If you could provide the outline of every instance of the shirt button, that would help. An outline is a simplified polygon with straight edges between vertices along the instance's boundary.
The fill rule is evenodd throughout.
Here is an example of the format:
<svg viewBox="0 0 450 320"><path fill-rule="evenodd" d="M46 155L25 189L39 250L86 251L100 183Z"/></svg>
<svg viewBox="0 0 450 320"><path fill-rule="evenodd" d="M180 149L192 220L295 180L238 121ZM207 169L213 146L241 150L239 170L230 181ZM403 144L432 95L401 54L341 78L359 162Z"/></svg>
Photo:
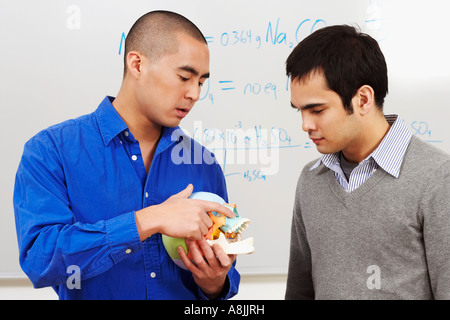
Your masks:
<svg viewBox="0 0 450 320"><path fill-rule="evenodd" d="M125 131L124 134L127 138L129 136L129 132L127 131Z"/></svg>
<svg viewBox="0 0 450 320"><path fill-rule="evenodd" d="M131 249L127 249L125 252L127 254L129 254L133 251Z"/></svg>
<svg viewBox="0 0 450 320"><path fill-rule="evenodd" d="M149 196L148 192L145 193L145 198L148 198Z"/></svg>
<svg viewBox="0 0 450 320"><path fill-rule="evenodd" d="M133 161L136 161L137 160L137 156L135 155L133 155L132 158Z"/></svg>
<svg viewBox="0 0 450 320"><path fill-rule="evenodd" d="M156 273L154 272L153 272L150 274L151 278L155 278L156 277Z"/></svg>

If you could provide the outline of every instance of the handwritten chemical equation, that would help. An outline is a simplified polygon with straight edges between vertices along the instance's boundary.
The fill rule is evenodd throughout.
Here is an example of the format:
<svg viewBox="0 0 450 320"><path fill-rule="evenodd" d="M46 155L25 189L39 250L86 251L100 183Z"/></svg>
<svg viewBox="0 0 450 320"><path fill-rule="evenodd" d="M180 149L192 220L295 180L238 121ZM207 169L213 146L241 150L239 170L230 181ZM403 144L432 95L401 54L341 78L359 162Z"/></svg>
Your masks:
<svg viewBox="0 0 450 320"><path fill-rule="evenodd" d="M259 96L267 97L277 102L280 93L287 93L289 89L289 78L286 77L286 83L277 83L274 81L260 82L262 81L222 80L214 81L208 78L203 85L199 100L208 102L214 104L216 97L221 94L236 92L245 96L250 96L254 97Z"/></svg>
<svg viewBox="0 0 450 320"><path fill-rule="evenodd" d="M209 128L203 129L199 120L194 123L194 132L192 138L199 143L214 145L214 149L229 148L252 148L293 147L292 142L292 138L286 129L273 126L269 129L263 128L260 124L245 128L244 127L242 121L237 121L233 128L224 131L214 128Z"/></svg>
<svg viewBox="0 0 450 320"><path fill-rule="evenodd" d="M320 19L300 19L294 30L285 28L285 27L279 17L276 21L269 21L267 24L267 28L263 31L256 31L250 28L248 29L233 29L211 36L207 36L205 37L209 45L219 45L223 47L250 46L260 50L264 45L281 46L285 46L292 48L308 35L321 28L327 26L326 20Z"/></svg>
<svg viewBox="0 0 450 320"><path fill-rule="evenodd" d="M411 124L412 133L415 135L422 137L426 142L433 143L442 143L445 141L438 139L433 139L432 136L432 132L428 123L424 121L413 121Z"/></svg>
<svg viewBox="0 0 450 320"><path fill-rule="evenodd" d="M267 24L267 28L263 31L256 31L251 28L238 30L236 29L231 29L228 31L220 32L217 34L205 36L205 38L210 46L217 45L224 47L250 46L260 50L265 45L278 46L285 46L292 48L308 35L321 28L327 26L327 23L324 19L308 18L299 19L299 22L295 28L288 30L279 18L275 21L269 21ZM122 32L119 48L119 55L122 55L126 37L125 32Z"/></svg>
<svg viewBox="0 0 450 320"><path fill-rule="evenodd" d="M222 167L225 177L240 177L249 182L259 181L264 182L269 179L270 176L278 173L281 154L279 150L286 149L312 149L311 142L301 143L295 143L292 137L286 129L273 126L267 129L260 124L253 125L249 127L244 127L243 121L237 121L232 128L227 129L224 131L214 128L209 128L203 129L201 121L195 121L192 136L187 129L182 129L196 141L203 145L208 149L215 154L217 160Z"/></svg>

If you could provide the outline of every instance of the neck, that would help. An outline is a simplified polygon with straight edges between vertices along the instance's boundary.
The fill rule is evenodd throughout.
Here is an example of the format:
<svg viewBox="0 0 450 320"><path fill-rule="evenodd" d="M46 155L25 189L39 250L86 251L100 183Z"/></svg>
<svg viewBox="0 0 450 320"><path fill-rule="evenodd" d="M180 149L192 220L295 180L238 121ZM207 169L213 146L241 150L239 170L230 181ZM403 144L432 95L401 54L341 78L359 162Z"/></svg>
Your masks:
<svg viewBox="0 0 450 320"><path fill-rule="evenodd" d="M346 160L350 162L359 163L368 157L379 145L389 130L390 126L382 114L381 117L377 116L376 118L368 119L368 121L364 124L361 135L359 136L358 140L353 143L348 148L341 150Z"/></svg>
<svg viewBox="0 0 450 320"><path fill-rule="evenodd" d="M149 121L147 117L140 112L141 108L136 100L132 95L128 94L121 89L112 104L127 125L136 140L137 140L141 143L156 143L161 135L162 127L161 125Z"/></svg>
<svg viewBox="0 0 450 320"><path fill-rule="evenodd" d="M137 101L130 94L126 94L127 91L122 91L121 89L113 103L113 105L128 127L134 137L139 143L144 164L147 174L148 174L162 131L162 126L152 122L144 115L140 111L140 107Z"/></svg>

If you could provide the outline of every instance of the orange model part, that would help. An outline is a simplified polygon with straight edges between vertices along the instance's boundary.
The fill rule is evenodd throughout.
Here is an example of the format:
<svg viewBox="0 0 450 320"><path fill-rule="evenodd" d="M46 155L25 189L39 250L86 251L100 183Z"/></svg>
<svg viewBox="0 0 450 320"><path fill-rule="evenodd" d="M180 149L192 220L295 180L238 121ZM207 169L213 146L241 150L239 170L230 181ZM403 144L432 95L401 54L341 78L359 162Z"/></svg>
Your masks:
<svg viewBox="0 0 450 320"><path fill-rule="evenodd" d="M207 212L209 216L213 222L213 226L209 229L207 234L204 237L205 239L210 240L214 240L218 238L220 233L221 233L220 227L226 224L226 218L227 217L223 216L218 217L213 214L212 211L208 211L210 212ZM192 257L190 252L188 252L188 258L192 260Z"/></svg>

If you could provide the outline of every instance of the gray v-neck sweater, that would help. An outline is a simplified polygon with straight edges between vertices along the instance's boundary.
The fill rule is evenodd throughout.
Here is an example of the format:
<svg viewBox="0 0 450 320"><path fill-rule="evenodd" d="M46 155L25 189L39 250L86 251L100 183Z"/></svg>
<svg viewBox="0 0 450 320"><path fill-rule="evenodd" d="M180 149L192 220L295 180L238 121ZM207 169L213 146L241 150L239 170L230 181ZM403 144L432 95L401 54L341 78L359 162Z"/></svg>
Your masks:
<svg viewBox="0 0 450 320"><path fill-rule="evenodd" d="M450 156L413 136L404 158L399 178L395 178L380 168L362 185L351 193L347 193L338 183L333 172L323 165L310 171L314 161L306 165L300 176L297 186L292 225L290 258L286 294L287 299L450 299Z"/></svg>

